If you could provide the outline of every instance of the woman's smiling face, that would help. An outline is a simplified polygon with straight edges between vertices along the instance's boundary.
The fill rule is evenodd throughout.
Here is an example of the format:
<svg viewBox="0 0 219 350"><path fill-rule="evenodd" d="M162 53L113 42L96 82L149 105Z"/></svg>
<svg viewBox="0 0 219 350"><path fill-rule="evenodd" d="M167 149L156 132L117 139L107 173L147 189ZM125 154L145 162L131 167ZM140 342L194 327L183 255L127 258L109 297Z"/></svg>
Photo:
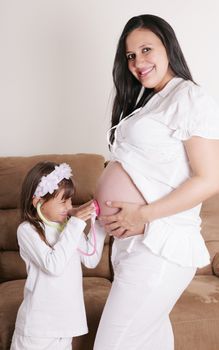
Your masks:
<svg viewBox="0 0 219 350"><path fill-rule="evenodd" d="M167 55L166 50L162 42L158 36L148 29L135 29L127 36L126 43L126 55L128 63L128 67L130 71L141 83L145 88L151 88L156 91L160 91L174 75L169 67L169 61Z"/></svg>

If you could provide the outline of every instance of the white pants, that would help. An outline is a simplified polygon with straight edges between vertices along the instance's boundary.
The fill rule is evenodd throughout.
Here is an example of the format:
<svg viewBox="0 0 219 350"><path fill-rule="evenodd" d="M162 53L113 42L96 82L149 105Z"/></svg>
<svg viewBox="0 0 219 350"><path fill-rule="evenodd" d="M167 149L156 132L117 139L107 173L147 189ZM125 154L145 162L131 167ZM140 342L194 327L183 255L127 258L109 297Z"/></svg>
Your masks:
<svg viewBox="0 0 219 350"><path fill-rule="evenodd" d="M174 341L172 329L169 318L169 314L175 303L194 276L197 268L183 267L179 266L161 257L155 255L141 243L141 239L137 239L135 246L131 252L127 252L127 240L118 240L114 242L113 251L114 279L111 290L102 315L95 342L94 350L174 350Z"/></svg>
<svg viewBox="0 0 219 350"><path fill-rule="evenodd" d="M12 340L12 343L10 349L11 350L72 350L72 338L45 338L29 337L18 334L17 334L15 330Z"/></svg>

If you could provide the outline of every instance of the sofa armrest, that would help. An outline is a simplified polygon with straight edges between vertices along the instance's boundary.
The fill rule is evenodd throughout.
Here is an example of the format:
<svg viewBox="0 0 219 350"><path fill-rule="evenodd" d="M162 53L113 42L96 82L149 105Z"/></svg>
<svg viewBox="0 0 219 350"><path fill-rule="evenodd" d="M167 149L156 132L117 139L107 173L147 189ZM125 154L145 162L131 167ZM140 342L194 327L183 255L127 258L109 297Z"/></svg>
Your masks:
<svg viewBox="0 0 219 350"><path fill-rule="evenodd" d="M217 252L214 257L212 263L213 271L215 275L219 277L219 252Z"/></svg>

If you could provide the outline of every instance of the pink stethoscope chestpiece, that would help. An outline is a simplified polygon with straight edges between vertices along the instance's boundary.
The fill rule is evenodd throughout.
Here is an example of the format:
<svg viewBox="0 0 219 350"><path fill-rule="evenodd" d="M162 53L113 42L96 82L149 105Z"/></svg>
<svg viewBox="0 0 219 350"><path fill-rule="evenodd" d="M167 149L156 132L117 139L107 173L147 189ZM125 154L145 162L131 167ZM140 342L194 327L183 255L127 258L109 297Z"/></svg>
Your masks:
<svg viewBox="0 0 219 350"><path fill-rule="evenodd" d="M99 216L100 212L100 208L98 203L97 200L93 200L93 203L95 207L96 216Z"/></svg>

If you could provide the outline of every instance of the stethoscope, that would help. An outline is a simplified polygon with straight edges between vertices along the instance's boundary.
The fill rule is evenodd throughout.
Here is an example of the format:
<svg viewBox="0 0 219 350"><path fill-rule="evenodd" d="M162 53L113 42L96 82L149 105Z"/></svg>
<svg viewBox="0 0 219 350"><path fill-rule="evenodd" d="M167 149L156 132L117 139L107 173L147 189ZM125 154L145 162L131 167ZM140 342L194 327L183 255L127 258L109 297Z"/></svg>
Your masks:
<svg viewBox="0 0 219 350"><path fill-rule="evenodd" d="M91 256L95 254L96 252L96 237L95 222L96 218L100 213L100 208L98 202L95 200L93 200L93 203L95 207L95 212L91 217L91 230L93 238L93 242L92 247L93 245L93 249L90 253L86 252L85 252L79 248L76 249L82 254L86 256Z"/></svg>
<svg viewBox="0 0 219 350"><path fill-rule="evenodd" d="M91 256L95 254L96 252L96 237L95 222L96 218L100 213L100 208L98 202L95 200L93 200L93 203L95 207L95 212L91 217L91 230L93 238L93 242L92 245L93 249L90 253L86 252L85 252L79 248L76 249L82 254L86 256ZM67 221L63 224L61 224L47 220L44 216L41 211L41 207L42 203L38 201L36 209L39 216L42 221L49 226L56 228L59 232L63 232L62 231L66 225Z"/></svg>

